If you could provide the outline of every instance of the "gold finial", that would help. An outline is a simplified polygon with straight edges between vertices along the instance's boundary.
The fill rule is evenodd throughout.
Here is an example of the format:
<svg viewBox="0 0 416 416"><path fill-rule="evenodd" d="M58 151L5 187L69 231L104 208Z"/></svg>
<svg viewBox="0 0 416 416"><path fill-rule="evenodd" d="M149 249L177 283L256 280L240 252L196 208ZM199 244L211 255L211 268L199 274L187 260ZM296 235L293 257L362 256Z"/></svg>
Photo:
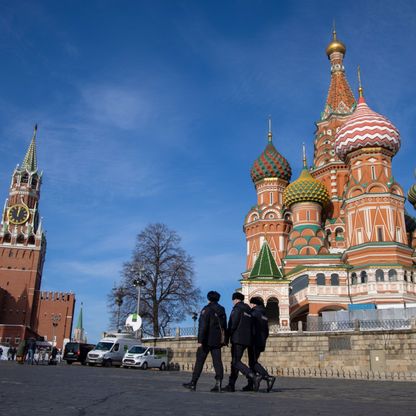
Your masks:
<svg viewBox="0 0 416 416"><path fill-rule="evenodd" d="M272 142L272 122L271 115L269 115L268 118L268 141L271 142Z"/></svg>
<svg viewBox="0 0 416 416"><path fill-rule="evenodd" d="M358 65L357 69L358 79L359 88L358 89L359 94L359 98L362 98L363 96L363 90L361 80L360 66Z"/></svg>
<svg viewBox="0 0 416 416"><path fill-rule="evenodd" d="M340 52L344 56L346 52L346 48L344 44L339 39L338 41L335 24L335 20L334 18L333 25L333 32L332 30L333 37L331 41L327 47L326 51L328 58L335 52Z"/></svg>
<svg viewBox="0 0 416 416"><path fill-rule="evenodd" d="M303 149L303 167L305 168L307 167L306 152L306 147L304 141L302 145Z"/></svg>

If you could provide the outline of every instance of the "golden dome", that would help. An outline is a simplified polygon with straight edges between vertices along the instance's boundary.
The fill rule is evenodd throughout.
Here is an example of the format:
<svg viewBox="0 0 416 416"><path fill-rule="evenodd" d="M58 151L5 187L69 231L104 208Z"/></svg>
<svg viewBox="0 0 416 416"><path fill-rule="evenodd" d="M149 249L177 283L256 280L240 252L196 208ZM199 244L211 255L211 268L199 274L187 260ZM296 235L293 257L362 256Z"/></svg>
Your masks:
<svg viewBox="0 0 416 416"><path fill-rule="evenodd" d="M326 53L328 57L329 58L331 54L335 52L339 52L345 55L346 51L346 46L342 42L338 40L336 35L336 31L334 29L333 34L333 38L331 42L329 44L326 49Z"/></svg>

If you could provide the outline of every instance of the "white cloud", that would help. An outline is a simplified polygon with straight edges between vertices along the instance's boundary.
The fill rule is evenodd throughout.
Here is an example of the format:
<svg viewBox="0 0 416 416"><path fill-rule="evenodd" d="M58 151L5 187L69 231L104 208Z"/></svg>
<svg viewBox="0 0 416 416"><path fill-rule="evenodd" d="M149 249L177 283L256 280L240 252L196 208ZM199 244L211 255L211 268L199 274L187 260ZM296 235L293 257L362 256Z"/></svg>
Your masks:
<svg viewBox="0 0 416 416"><path fill-rule="evenodd" d="M99 122L127 130L135 129L146 123L151 115L153 106L150 99L142 92L134 88L125 88L113 85L93 85L83 88L81 92L91 116Z"/></svg>

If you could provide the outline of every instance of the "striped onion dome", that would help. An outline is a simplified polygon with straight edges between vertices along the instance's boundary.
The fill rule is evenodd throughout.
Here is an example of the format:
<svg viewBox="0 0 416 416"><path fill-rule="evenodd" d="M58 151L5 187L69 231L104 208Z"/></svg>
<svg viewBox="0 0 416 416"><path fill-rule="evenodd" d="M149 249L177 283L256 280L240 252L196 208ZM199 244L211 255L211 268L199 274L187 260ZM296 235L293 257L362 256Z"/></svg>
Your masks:
<svg viewBox="0 0 416 416"><path fill-rule="evenodd" d="M295 203L302 202L315 202L325 206L329 202L330 198L327 190L324 184L312 177L312 176L305 165L298 179L292 183L288 185L283 194L283 200L285 205L289 207Z"/></svg>
<svg viewBox="0 0 416 416"><path fill-rule="evenodd" d="M414 207L416 210L416 184L414 184L410 189L408 192L408 199L409 201Z"/></svg>
<svg viewBox="0 0 416 416"><path fill-rule="evenodd" d="M251 169L251 176L254 183L255 183L265 178L279 178L288 181L290 181L292 173L291 168L288 162L275 148L271 140L271 136L269 133L269 142L262 154L257 159L254 163Z"/></svg>
<svg viewBox="0 0 416 416"><path fill-rule="evenodd" d="M335 151L337 155L341 160L345 160L347 154L358 149L368 147L382 147L391 150L395 155L400 147L400 137L399 132L395 126L386 118L370 109L366 103L364 97L360 96L357 107L355 111L348 119L335 135Z"/></svg>

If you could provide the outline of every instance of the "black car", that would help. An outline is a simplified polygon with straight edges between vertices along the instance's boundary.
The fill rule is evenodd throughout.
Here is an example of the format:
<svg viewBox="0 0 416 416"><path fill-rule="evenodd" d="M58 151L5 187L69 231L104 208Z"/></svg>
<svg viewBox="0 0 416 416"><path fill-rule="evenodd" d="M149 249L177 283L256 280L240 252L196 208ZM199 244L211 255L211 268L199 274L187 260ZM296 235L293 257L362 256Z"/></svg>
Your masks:
<svg viewBox="0 0 416 416"><path fill-rule="evenodd" d="M79 362L83 365L85 365L85 361L87 357L88 352L92 350L95 346L94 344L90 344L75 342L68 342L65 346L63 360L66 360L67 364L71 364L74 362Z"/></svg>

